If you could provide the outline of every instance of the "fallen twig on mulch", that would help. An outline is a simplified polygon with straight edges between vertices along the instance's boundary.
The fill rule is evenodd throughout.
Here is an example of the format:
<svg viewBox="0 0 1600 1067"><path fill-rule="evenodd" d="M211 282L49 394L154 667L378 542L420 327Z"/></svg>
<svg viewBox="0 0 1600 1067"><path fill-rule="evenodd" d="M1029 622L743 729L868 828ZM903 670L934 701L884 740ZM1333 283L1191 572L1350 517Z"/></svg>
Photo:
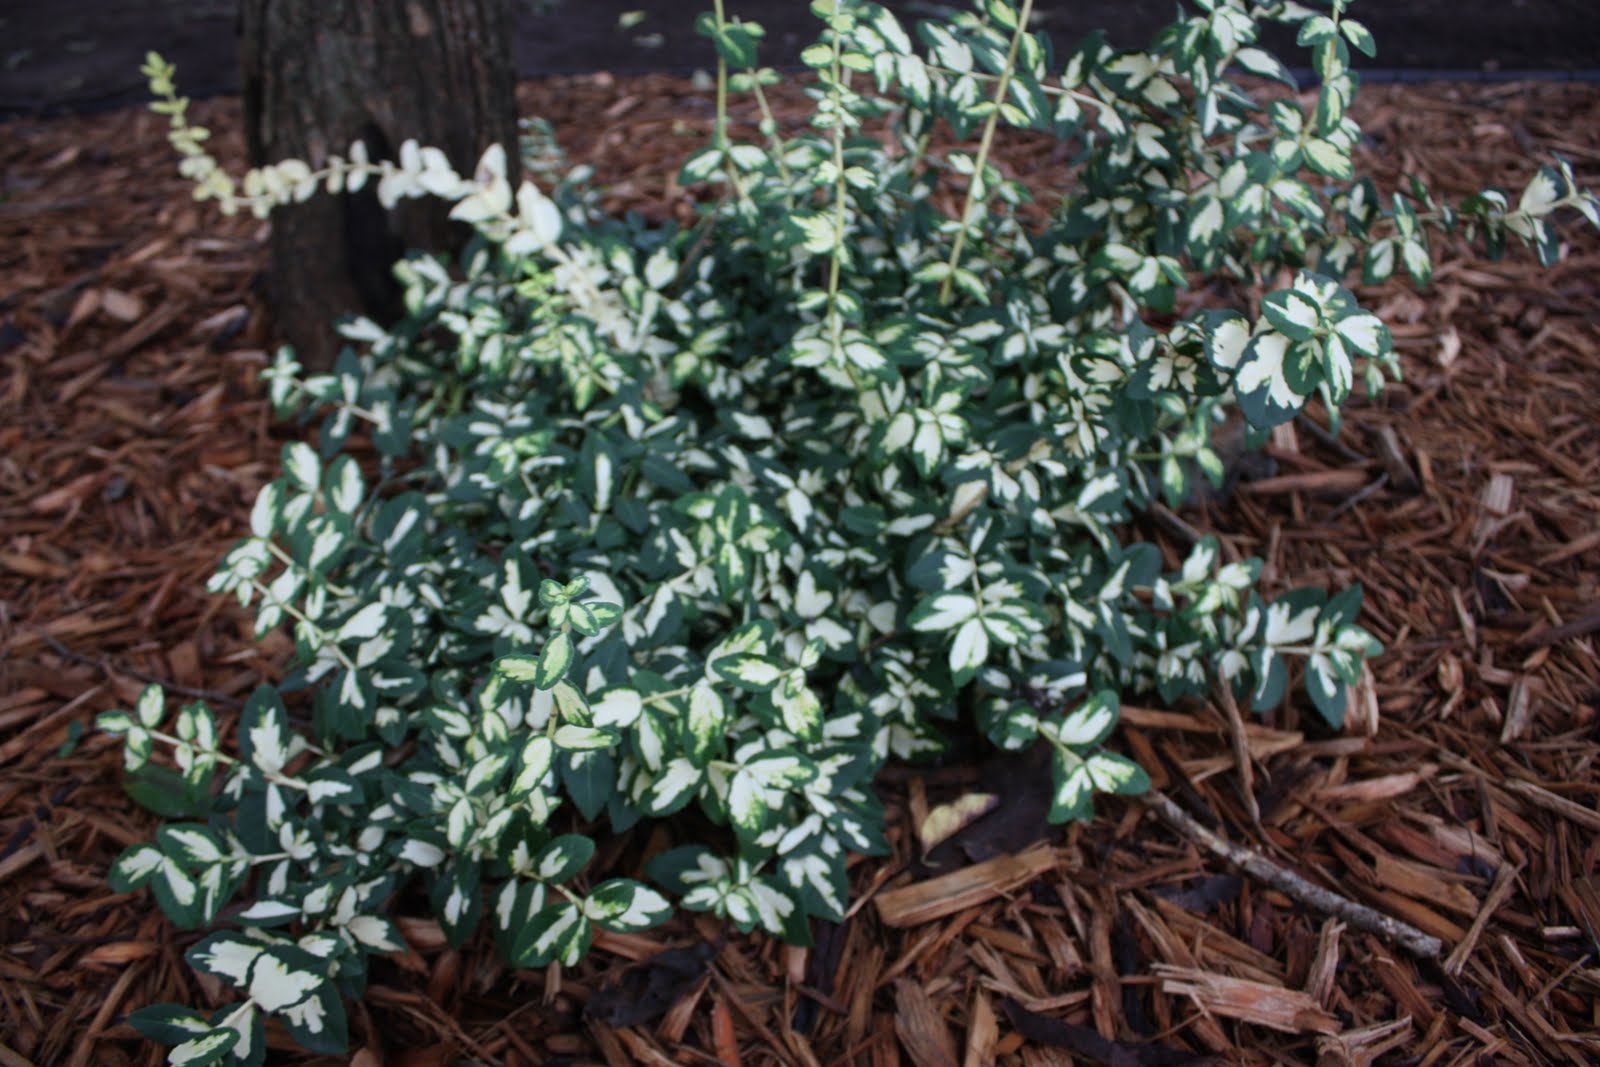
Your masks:
<svg viewBox="0 0 1600 1067"><path fill-rule="evenodd" d="M1429 959L1438 955L1442 947L1441 941L1406 923L1359 904L1340 894L1320 886L1248 849L1235 845L1199 823L1163 794L1152 792L1140 799L1166 822L1184 836L1225 861L1303 904L1340 919L1357 928L1394 942L1420 958Z"/></svg>

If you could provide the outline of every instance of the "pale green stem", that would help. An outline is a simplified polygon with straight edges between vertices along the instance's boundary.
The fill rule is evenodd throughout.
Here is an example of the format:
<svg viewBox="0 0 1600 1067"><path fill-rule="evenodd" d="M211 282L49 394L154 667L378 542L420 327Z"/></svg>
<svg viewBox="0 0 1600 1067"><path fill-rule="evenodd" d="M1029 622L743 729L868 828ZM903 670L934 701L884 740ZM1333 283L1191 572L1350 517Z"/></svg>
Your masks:
<svg viewBox="0 0 1600 1067"><path fill-rule="evenodd" d="M662 703L688 695L692 692L694 686L688 686L643 697L641 702L648 705Z"/></svg>
<svg viewBox="0 0 1600 1067"><path fill-rule="evenodd" d="M301 565L291 556L269 539L261 539L271 554L280 562L291 569L297 568ZM355 595L354 591L343 587L337 586L329 582L326 587L337 596L346 597Z"/></svg>
<svg viewBox="0 0 1600 1067"><path fill-rule="evenodd" d="M748 202L749 198L736 167L726 152L728 144L728 120L727 107L728 73L727 63L719 49L718 56L715 104L716 110L714 141L715 147L724 153L723 163L736 194L742 202ZM714 16L719 33L726 25L726 20L723 0L713 0Z"/></svg>
<svg viewBox="0 0 1600 1067"><path fill-rule="evenodd" d="M714 140L717 148L725 150L727 143L727 63L718 49L718 57L716 91L716 115ZM717 30L721 32L726 25L725 12L723 0L713 0L713 7Z"/></svg>
<svg viewBox="0 0 1600 1067"><path fill-rule="evenodd" d="M783 159L783 144L778 135L778 125L761 83L757 79L753 84L752 90L766 127L770 131L767 135L771 152L771 157L777 168L780 177L786 185L792 182L792 176Z"/></svg>
<svg viewBox="0 0 1600 1067"><path fill-rule="evenodd" d="M1020 47L1020 43L1027 32L1033 0L1023 0L1016 27L1009 46L1005 64L998 78L993 110L986 120L973 173L958 221L958 229L948 264L949 272L941 283L939 298L941 304L949 304L954 275L963 252L968 230L968 218L975 200L982 194L986 195L984 176L1001 110L1009 90L1010 79Z"/></svg>
<svg viewBox="0 0 1600 1067"><path fill-rule="evenodd" d="M830 339L834 351L840 347L842 338L842 320L837 311L837 295L839 290L848 189L844 173L845 169L843 148L844 132L842 83L844 75L842 60L842 40L838 31L832 31L831 94L833 103L832 158L836 173L834 230L836 243L832 253L829 271L828 298Z"/></svg>
<svg viewBox="0 0 1600 1067"><path fill-rule="evenodd" d="M327 642L327 633L321 627L293 605L280 599L264 584L252 578L251 585L259 593L292 618L308 627L319 642ZM354 674L358 667L338 645L328 644L341 666Z"/></svg>
<svg viewBox="0 0 1600 1067"><path fill-rule="evenodd" d="M186 746L194 749L193 743L184 741L180 738L161 731L146 729L146 733L153 738L176 747ZM206 749L200 750L220 763L234 764L240 761L218 750Z"/></svg>
<svg viewBox="0 0 1600 1067"><path fill-rule="evenodd" d="M301 791L309 790L309 786L299 780L274 772L262 772L266 780L283 787ZM176 747L195 747L192 742L186 742L175 736L157 730L146 730L150 737ZM219 763L233 765L242 762L218 750L210 749L199 750ZM317 754L326 755L319 750Z"/></svg>
<svg viewBox="0 0 1600 1067"><path fill-rule="evenodd" d="M1038 88L1047 95L1070 97L1083 104L1107 111L1114 110L1114 105L1082 91L1061 86L1040 82ZM927 70L953 77L971 77L980 81L995 81L1003 76L976 71L960 71L932 63L925 63Z"/></svg>

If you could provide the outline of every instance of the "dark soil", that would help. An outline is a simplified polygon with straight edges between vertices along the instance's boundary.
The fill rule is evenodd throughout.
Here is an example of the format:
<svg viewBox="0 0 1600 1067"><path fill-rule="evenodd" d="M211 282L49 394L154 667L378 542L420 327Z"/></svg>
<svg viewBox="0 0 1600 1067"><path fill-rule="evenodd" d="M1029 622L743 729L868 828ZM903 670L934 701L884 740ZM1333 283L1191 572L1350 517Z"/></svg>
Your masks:
<svg viewBox="0 0 1600 1067"><path fill-rule="evenodd" d="M146 51L157 49L177 64L183 91L198 97L237 91L234 0L148 0L137 5L108 0L56 0L15 5L0 18L0 117L103 109L141 101L144 87L137 70ZM1405 3L1359 4L1355 13L1371 27L1380 45L1377 59L1365 62L1372 74L1549 72L1595 76L1600 65L1600 6L1589 0L1409 0ZM709 61L709 44L692 31L693 17L710 4L701 0L511 0L519 8L516 60L521 77L600 71L686 73ZM1112 44L1129 47L1142 44L1173 15L1172 0L1036 0L1036 23L1063 46L1095 28L1105 29ZM800 47L815 39L815 22L803 0L729 0L729 13L760 21L768 30L765 62L791 65ZM889 5L910 20L935 12L941 5L922 0L890 0ZM1298 53L1287 40L1268 41L1293 67ZM624 31L618 17L629 11L645 11L644 19Z"/></svg>

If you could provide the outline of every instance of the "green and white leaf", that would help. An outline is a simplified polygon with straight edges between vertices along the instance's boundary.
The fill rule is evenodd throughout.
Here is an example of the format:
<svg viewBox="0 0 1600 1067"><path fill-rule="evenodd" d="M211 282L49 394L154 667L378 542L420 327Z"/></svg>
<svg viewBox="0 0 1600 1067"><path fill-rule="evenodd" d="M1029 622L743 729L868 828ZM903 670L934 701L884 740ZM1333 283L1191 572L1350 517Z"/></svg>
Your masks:
<svg viewBox="0 0 1600 1067"><path fill-rule="evenodd" d="M633 880L619 878L606 881L595 887L584 900L583 909L585 915L605 929L620 933L630 933L649 929L665 921L672 913L671 903L658 892Z"/></svg>

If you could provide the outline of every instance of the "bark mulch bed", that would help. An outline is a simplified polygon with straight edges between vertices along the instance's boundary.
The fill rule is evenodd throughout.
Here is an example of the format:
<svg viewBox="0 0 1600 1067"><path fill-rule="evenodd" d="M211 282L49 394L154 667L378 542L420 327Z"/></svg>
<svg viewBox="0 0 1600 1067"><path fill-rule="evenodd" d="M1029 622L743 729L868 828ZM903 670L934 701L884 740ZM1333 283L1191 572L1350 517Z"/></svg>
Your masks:
<svg viewBox="0 0 1600 1067"><path fill-rule="evenodd" d="M1027 762L896 769L884 783L897 855L855 865L856 910L803 951L684 918L648 937L608 938L579 969L511 972L482 944L451 952L424 916L404 923L412 951L378 964L367 1000L353 1011L353 1064L871 1064L1482 1063L1600 1063L1600 663L1600 240L1573 229L1570 258L1551 271L1452 249L1424 296L1393 285L1365 295L1393 323L1408 377L1376 401L1355 405L1336 441L1310 418L1274 438L1274 471L1143 532L1176 550L1191 527L1219 532L1232 551L1266 557L1268 584L1366 585L1365 623L1386 643L1351 729L1336 737L1293 708L1241 725L1227 708L1130 709L1120 734L1180 810L1264 860L1443 942L1431 959L1238 872L1139 802L1102 801L1094 824L1047 836ZM159 1064L121 1018L153 1000L211 1004L221 991L188 973L180 954L198 936L171 929L146 895L112 895L103 874L120 849L153 833L154 820L122 793L117 746L86 731L97 712L128 704L150 678L229 710L256 682L277 676L289 648L278 634L256 644L237 609L202 592L215 561L240 534L287 430L272 423L258 383L272 334L259 294L263 227L191 203L153 116L133 111L5 126L0 143L0 845L0 1066ZM1359 108L1373 140L1368 165L1392 180L1404 168L1451 195L1494 181L1519 190L1537 154L1565 152L1588 184L1600 182L1600 91L1579 85L1433 86L1371 91ZM595 77L524 85L524 109L552 118L576 159L594 161L615 202L659 215L689 207L667 176L704 130L710 107L682 81ZM1000 795L1000 809L927 858L912 829L926 809L976 790ZM1048 190L1064 180L1057 157L1026 139L1007 146L1005 164ZM195 106L237 163L238 107L219 100Z"/></svg>

